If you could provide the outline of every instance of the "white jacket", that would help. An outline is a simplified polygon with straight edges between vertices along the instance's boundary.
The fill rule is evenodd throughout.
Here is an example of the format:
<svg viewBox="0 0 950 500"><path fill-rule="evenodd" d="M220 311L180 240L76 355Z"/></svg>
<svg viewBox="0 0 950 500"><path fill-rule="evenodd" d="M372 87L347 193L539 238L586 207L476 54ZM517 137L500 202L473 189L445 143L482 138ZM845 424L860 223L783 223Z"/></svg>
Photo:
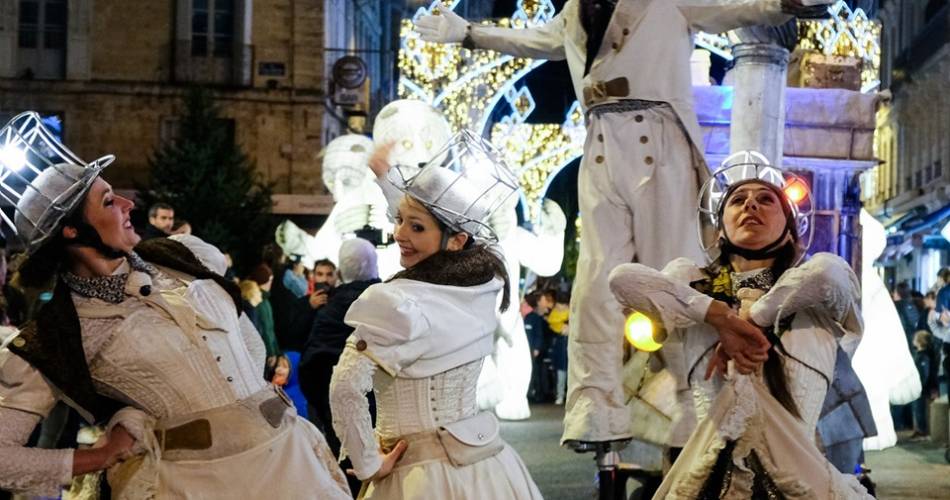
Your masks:
<svg viewBox="0 0 950 500"><path fill-rule="evenodd" d="M629 96L613 96L613 99L637 99L669 103L685 126L692 142L699 151L703 150L702 135L692 103L690 58L694 48L693 35L696 31L718 33L744 26L783 23L792 18L781 11L781 0L619 0L606 31L601 47L588 75L584 76L587 34L580 22L580 1L568 0L563 9L547 24L533 29L512 29L472 25L472 38L477 46L521 57L554 60L567 60L576 94L586 110L589 103L584 102L584 88L623 77L629 81Z"/></svg>

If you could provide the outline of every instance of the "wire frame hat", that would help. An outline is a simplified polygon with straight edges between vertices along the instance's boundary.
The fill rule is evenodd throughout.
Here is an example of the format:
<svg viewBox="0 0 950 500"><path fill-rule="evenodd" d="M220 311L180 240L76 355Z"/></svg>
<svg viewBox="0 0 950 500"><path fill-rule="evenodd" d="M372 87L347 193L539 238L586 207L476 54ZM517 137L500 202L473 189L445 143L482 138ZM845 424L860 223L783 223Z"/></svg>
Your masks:
<svg viewBox="0 0 950 500"><path fill-rule="evenodd" d="M804 255L813 240L815 206L811 191L805 180L791 172L784 171L776 167L762 154L754 151L742 151L727 157L702 187L699 194L699 234L703 252L710 263L720 257L720 233L722 229L722 211L726 198L738 184L756 181L775 187L782 195L782 201L788 206L790 217L794 218L800 252L799 260Z"/></svg>
<svg viewBox="0 0 950 500"><path fill-rule="evenodd" d="M498 242L497 236L487 223L490 215L505 204L506 200L519 189L517 178L496 149L481 137L468 130L462 130L428 163L410 178L406 173L415 169L396 166L401 182L395 186L427 207L435 217L448 226L451 230L469 233L477 240Z"/></svg>
<svg viewBox="0 0 950 500"><path fill-rule="evenodd" d="M27 254L32 253L46 242L55 232L60 222L76 208L102 170L114 161L114 156L107 155L91 163L86 163L61 143L43 123L41 116L31 111L16 116L0 130L0 201L13 206L12 221L10 214L0 211L3 220L16 234L26 247Z"/></svg>

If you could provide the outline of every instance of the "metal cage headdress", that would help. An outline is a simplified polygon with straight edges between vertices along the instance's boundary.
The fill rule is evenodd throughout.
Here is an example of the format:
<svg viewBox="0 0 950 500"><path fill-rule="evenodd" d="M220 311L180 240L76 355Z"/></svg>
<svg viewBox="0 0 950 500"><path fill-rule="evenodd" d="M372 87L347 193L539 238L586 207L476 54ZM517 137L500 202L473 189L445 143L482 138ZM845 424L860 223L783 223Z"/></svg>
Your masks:
<svg viewBox="0 0 950 500"><path fill-rule="evenodd" d="M454 136L444 148L425 166L411 177L406 174L406 169L400 165L396 167L402 182L397 187L427 207L433 215L453 230L468 233L478 239L497 243L498 238L488 224L488 217L503 205L519 188L517 177L503 159L501 153L481 137L468 130L463 130Z"/></svg>
<svg viewBox="0 0 950 500"><path fill-rule="evenodd" d="M741 151L730 156L723 161L719 169L715 171L702 187L699 194L699 233L701 246L709 263L719 258L719 253L722 206L728 193L735 184L754 181L770 184L783 193L783 202L788 205L798 233L798 245L803 256L812 243L814 228L814 203L810 186L799 176L773 166L765 156L755 151Z"/></svg>
<svg viewBox="0 0 950 500"><path fill-rule="evenodd" d="M36 113L31 111L18 114L0 130L0 201L13 207L12 214L1 210L0 216L24 244L28 253L35 251L54 233L62 219L75 209L101 171L116 159L110 154L90 163L86 163L59 141L43 123L42 118Z"/></svg>

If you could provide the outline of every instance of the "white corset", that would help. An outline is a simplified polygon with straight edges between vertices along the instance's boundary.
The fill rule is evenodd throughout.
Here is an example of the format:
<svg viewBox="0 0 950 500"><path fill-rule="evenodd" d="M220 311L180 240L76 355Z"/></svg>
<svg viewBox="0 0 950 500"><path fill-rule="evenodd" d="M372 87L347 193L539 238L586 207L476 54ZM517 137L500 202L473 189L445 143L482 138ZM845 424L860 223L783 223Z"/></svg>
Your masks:
<svg viewBox="0 0 950 500"><path fill-rule="evenodd" d="M431 377L418 379L394 378L380 370L374 374L373 382L377 411L376 433L380 438L389 439L425 431L475 415L478 411L476 403L476 387L483 360L478 360L435 375Z"/></svg>

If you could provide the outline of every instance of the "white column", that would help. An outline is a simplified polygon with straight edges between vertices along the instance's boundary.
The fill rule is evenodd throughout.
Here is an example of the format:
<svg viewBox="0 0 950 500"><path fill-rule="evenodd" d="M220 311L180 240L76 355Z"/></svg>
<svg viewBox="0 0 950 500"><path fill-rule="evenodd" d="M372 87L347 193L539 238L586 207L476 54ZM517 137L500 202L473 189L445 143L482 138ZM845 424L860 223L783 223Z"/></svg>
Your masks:
<svg viewBox="0 0 950 500"><path fill-rule="evenodd" d="M774 165L781 165L784 140L785 112L785 92L789 54L785 48L769 43L741 43L733 47L735 65L733 70L734 98L730 130L730 151L754 150L764 154Z"/></svg>
<svg viewBox="0 0 950 500"><path fill-rule="evenodd" d="M69 2L68 10L66 56L66 80L89 80L91 76L91 55L90 32L94 0L78 0Z"/></svg>

